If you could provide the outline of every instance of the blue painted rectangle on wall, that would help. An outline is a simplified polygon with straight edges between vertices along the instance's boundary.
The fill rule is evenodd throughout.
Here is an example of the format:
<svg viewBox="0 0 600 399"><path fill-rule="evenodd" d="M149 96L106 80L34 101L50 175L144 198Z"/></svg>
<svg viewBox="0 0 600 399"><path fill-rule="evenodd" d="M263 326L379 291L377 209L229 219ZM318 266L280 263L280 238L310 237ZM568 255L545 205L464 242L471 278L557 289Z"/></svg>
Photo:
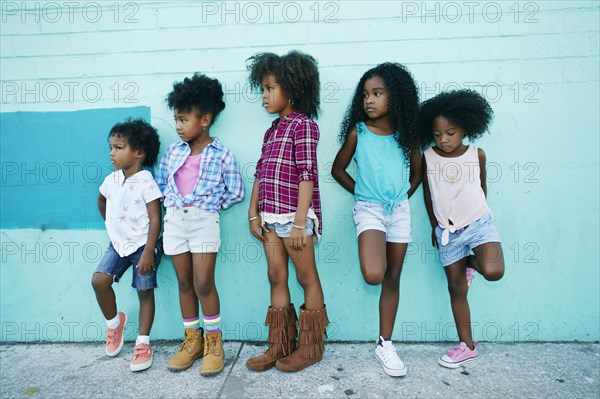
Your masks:
<svg viewBox="0 0 600 399"><path fill-rule="evenodd" d="M69 112L22 112L0 113L1 150L1 194L0 227L4 229L30 228L49 229L103 229L104 225L97 209L96 201L99 187L105 176L113 171L109 160L108 133L113 125L129 117L150 120L150 107L139 107L84 110Z"/></svg>

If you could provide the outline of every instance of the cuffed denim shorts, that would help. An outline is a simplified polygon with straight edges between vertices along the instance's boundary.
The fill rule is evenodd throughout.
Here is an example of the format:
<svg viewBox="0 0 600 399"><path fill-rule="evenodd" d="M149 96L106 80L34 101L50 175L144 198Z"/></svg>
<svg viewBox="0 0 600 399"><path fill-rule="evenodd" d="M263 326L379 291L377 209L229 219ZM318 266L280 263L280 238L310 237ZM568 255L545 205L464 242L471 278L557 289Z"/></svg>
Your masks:
<svg viewBox="0 0 600 399"><path fill-rule="evenodd" d="M408 243L412 241L411 234L411 223L410 206L408 200L400 201L391 214L384 214L384 205L367 201L357 200L353 209L353 216L357 232L357 238L363 232L367 230L378 230L386 233L386 242L399 243Z"/></svg>
<svg viewBox="0 0 600 399"><path fill-rule="evenodd" d="M133 253L125 257L121 257L116 251L111 242L99 263L95 273L105 273L113 276L114 282L118 282L129 267L133 265L132 287L139 291L143 291L159 287L157 285L156 270L150 270L147 274L142 276L138 272L137 266L145 246L142 246ZM154 253L155 267L157 270L163 253L162 239L159 238Z"/></svg>
<svg viewBox="0 0 600 399"><path fill-rule="evenodd" d="M500 242L500 237L496 228L494 219L492 213L490 213L473 222L459 232L449 233L449 242L446 246L441 245L443 229L438 225L435 230L440 256L441 263L445 267L450 265L468 256L473 248L486 243L493 242Z"/></svg>
<svg viewBox="0 0 600 399"><path fill-rule="evenodd" d="M291 231L293 227L293 222L283 223L265 223L266 227L270 230L275 230L277 236L281 238L289 238L291 234ZM306 222L307 237L314 235L314 221L307 217Z"/></svg>

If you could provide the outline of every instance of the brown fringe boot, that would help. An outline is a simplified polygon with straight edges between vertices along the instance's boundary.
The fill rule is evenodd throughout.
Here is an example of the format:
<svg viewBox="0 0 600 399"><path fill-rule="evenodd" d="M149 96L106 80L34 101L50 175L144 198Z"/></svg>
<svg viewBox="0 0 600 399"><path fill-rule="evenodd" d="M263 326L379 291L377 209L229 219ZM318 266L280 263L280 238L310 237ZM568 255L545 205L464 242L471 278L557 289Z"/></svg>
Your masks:
<svg viewBox="0 0 600 399"><path fill-rule="evenodd" d="M297 350L290 355L281 359L276 362L276 367L280 370L288 372L296 372L321 361L324 350L324 343L323 339L326 334L325 329L329 323L325 306L319 310L306 310L304 304L300 308L300 316L298 324L299 330L299 346Z"/></svg>
<svg viewBox="0 0 600 399"><path fill-rule="evenodd" d="M257 371L264 371L273 367L278 360L291 354L297 348L297 327L296 329L297 318L293 303L283 308L274 308L270 306L267 313L265 324L269 326L269 331L267 339L269 347L265 353L247 360L246 365L250 370Z"/></svg>

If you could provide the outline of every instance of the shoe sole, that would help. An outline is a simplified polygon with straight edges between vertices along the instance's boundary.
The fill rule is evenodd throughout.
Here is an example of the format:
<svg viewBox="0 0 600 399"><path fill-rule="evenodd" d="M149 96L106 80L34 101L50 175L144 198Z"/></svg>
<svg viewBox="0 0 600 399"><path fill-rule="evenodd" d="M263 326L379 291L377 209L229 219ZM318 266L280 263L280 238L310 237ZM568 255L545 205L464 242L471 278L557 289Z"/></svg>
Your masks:
<svg viewBox="0 0 600 399"><path fill-rule="evenodd" d="M144 363L135 365L131 364L130 365L130 370L135 372L138 371L142 371L147 369L151 367L152 363L152 359L148 360L150 361Z"/></svg>
<svg viewBox="0 0 600 399"><path fill-rule="evenodd" d="M127 322L128 322L128 317L126 313L125 312L121 312L125 315L125 319L123 325L123 332L120 345L116 351L111 353L105 350L107 356L112 357L114 357L118 355L121 351L124 345L124 334Z"/></svg>
<svg viewBox="0 0 600 399"><path fill-rule="evenodd" d="M195 361L203 356L203 354L199 354L195 357L194 357L190 363L186 365L180 366L175 366L167 365L166 368L171 371L182 371L187 369L191 367Z"/></svg>
<svg viewBox="0 0 600 399"><path fill-rule="evenodd" d="M210 376L218 374L223 370L224 366L224 363L218 370L204 371L200 371L200 375L205 376Z"/></svg>
<svg viewBox="0 0 600 399"><path fill-rule="evenodd" d="M458 368L463 365L477 359L477 357L472 357L474 358L467 359L460 362L454 363L449 363L444 361L440 358L438 361L439 365L444 366L442 367L453 369Z"/></svg>
<svg viewBox="0 0 600 399"><path fill-rule="evenodd" d="M401 377L406 375L407 373L407 369L406 367L402 369L398 370L399 369L391 369L385 366L385 365L381 359L376 355L376 357L382 365L385 372L388 376L397 377Z"/></svg>

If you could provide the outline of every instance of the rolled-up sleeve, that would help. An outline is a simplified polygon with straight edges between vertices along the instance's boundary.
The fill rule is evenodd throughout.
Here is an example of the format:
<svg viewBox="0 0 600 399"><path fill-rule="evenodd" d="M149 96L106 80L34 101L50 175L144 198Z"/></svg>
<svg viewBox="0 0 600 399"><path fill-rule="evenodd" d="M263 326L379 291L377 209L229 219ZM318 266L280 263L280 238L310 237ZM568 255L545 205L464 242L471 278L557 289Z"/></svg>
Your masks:
<svg viewBox="0 0 600 399"><path fill-rule="evenodd" d="M228 150L223 159L223 179L225 187L225 190L222 196L221 207L223 209L227 209L235 203L240 202L244 199L244 189L242 176L239 170L239 166L236 161L234 155Z"/></svg>
<svg viewBox="0 0 600 399"><path fill-rule="evenodd" d="M162 157L155 175L155 180L159 187L160 191L164 194L166 187L168 179L168 171L169 155L171 151L171 145Z"/></svg>
<svg viewBox="0 0 600 399"><path fill-rule="evenodd" d="M305 181L318 181L317 146L320 134L317 124L310 120L301 122L295 131L294 140L296 167L298 171L298 183Z"/></svg>

